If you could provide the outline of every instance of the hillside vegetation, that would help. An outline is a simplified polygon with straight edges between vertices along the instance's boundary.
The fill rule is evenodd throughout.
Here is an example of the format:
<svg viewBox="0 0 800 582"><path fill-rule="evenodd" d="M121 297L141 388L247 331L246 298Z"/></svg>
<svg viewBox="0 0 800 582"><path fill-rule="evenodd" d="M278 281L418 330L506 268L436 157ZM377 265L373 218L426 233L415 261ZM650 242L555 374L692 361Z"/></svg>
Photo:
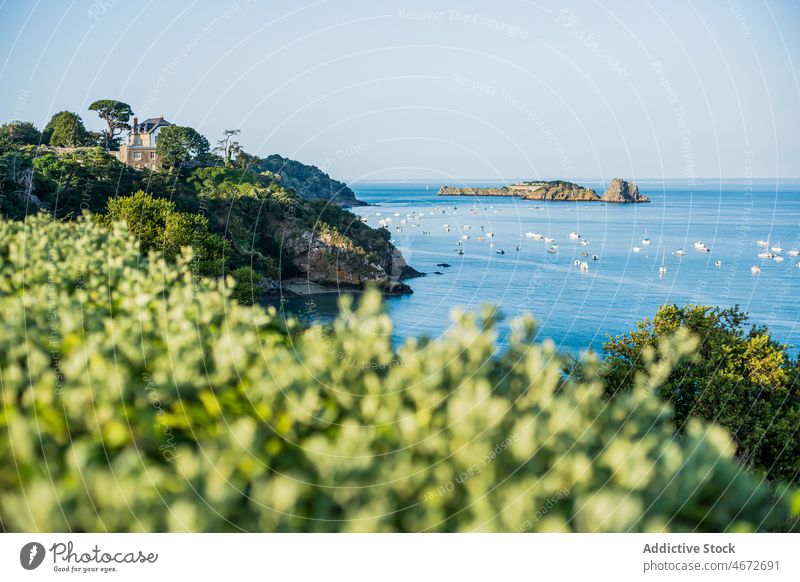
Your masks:
<svg viewBox="0 0 800 582"><path fill-rule="evenodd" d="M86 131L77 115L61 111L41 135L31 123L13 122L0 127L0 215L17 220L44 211L61 220L73 220L86 211L99 215L102 224L125 220L131 232L143 238L143 251L157 247L171 261L185 244L193 246L198 257L198 276L233 275L241 285L236 297L243 302L259 301L268 292L278 292L281 280L299 278L324 285L357 289L372 285L390 293L411 292L400 280L414 273L391 242L387 229L372 229L342 207L357 202L351 190L317 168L272 155L264 161L241 150L228 134L223 158L209 151L208 141L190 128L171 126L164 129L157 148L169 163L163 171L135 170L119 162L111 152L90 142L113 144L118 140L112 130L96 136ZM57 144L75 143L70 147L41 146L56 130ZM120 120L114 127L128 127Z"/></svg>
<svg viewBox="0 0 800 582"><path fill-rule="evenodd" d="M259 161L256 167L261 171L268 171L280 177L282 184L295 190L304 198L310 200L324 200L336 205L349 207L366 204L357 199L354 193L346 184L333 179L319 168L283 157L277 154L273 154Z"/></svg>

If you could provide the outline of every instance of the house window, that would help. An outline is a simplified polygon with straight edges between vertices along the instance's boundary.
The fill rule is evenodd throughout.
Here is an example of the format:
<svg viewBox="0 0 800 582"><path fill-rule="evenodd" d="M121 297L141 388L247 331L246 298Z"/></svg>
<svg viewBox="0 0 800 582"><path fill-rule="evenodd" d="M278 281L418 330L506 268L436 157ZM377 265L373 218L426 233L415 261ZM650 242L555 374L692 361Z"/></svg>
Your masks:
<svg viewBox="0 0 800 582"><path fill-rule="evenodd" d="M133 155L133 159L136 160L141 160L141 152L134 152Z"/></svg>
<svg viewBox="0 0 800 582"><path fill-rule="evenodd" d="M152 152L151 150L150 155L150 160L155 160L156 158L156 152Z"/></svg>

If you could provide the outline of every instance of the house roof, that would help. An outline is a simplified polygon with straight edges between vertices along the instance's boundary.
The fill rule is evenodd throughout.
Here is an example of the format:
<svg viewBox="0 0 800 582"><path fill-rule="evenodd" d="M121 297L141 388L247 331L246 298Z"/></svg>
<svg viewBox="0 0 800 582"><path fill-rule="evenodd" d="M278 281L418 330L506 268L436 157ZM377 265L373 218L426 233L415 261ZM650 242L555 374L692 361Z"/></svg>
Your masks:
<svg viewBox="0 0 800 582"><path fill-rule="evenodd" d="M149 118L143 121L139 124L137 129L139 133L149 133L153 131L159 127L173 125L168 122L162 117L157 118Z"/></svg>

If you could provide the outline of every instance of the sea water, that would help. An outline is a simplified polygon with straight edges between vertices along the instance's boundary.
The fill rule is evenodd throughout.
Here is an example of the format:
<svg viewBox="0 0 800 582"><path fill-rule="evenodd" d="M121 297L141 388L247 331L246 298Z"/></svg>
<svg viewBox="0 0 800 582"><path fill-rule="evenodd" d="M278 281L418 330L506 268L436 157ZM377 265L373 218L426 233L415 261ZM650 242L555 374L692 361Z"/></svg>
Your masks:
<svg viewBox="0 0 800 582"><path fill-rule="evenodd" d="M638 181L639 189L652 200L649 204L618 204L532 201L503 197L437 197L438 182L367 182L351 184L358 198L371 205L352 209L373 228L385 224L409 264L427 276L408 281L415 293L386 299L386 308L394 323L396 342L410 336L440 337L452 327L452 310L478 311L485 304L497 305L505 317L498 330L501 345L507 340L510 320L527 312L536 320L539 340L550 339L563 351L578 353L590 347L598 351L608 336L632 331L638 321L653 316L660 305L668 303L739 307L749 314L751 323L768 326L774 338L794 346L800 342L800 257L788 255L791 249L800 249L800 181L728 181L710 180L691 185L677 181ZM335 313L335 297L316 297L314 317L326 319ZM757 257L763 250L758 239L782 247L783 262ZM525 236L532 231L556 239L551 244ZM579 182L602 192L603 182L587 180ZM696 250L694 242L703 242L710 251ZM583 271L574 261L587 262L588 271ZM760 266L762 273L754 275L750 268ZM469 183L478 186L498 186L490 183ZM546 251L557 244L557 253Z"/></svg>

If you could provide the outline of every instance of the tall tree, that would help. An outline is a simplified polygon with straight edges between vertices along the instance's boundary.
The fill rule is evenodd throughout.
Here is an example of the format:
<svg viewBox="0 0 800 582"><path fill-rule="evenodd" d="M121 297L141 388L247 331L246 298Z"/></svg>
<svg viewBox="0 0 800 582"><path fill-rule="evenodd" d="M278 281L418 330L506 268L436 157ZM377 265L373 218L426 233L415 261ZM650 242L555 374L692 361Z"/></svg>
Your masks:
<svg viewBox="0 0 800 582"><path fill-rule="evenodd" d="M233 138L241 133L241 129L227 129L223 131L223 138L217 142L218 146L214 150L222 155L226 167L232 166L232 157L242 151L241 147L237 141L233 140Z"/></svg>
<svg viewBox="0 0 800 582"><path fill-rule="evenodd" d="M127 104L120 101L109 99L103 99L93 102L89 107L89 111L96 111L100 118L106 122L107 128L104 133L105 149L116 149L117 143L116 136L120 134L123 130L130 129L128 122L133 114L132 108Z"/></svg>
<svg viewBox="0 0 800 582"><path fill-rule="evenodd" d="M63 111L54 115L45 128L43 133L46 140L50 145L60 147L75 147L85 145L90 137L79 115L75 113L67 111Z"/></svg>
<svg viewBox="0 0 800 582"><path fill-rule="evenodd" d="M156 149L158 155L163 165L170 169L176 169L190 161L201 159L209 154L209 144L206 138L190 127L172 125L161 129L158 138Z"/></svg>

